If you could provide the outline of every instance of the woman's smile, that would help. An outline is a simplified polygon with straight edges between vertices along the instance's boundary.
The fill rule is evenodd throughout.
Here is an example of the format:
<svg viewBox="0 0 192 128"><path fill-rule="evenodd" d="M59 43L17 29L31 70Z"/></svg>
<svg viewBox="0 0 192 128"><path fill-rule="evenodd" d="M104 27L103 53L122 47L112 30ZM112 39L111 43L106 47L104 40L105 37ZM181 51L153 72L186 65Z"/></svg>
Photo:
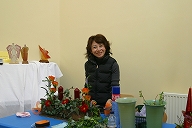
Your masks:
<svg viewBox="0 0 192 128"><path fill-rule="evenodd" d="M106 50L105 46L103 44L99 44L94 41L92 44L91 51L92 49L92 54L98 58L100 58L104 57Z"/></svg>

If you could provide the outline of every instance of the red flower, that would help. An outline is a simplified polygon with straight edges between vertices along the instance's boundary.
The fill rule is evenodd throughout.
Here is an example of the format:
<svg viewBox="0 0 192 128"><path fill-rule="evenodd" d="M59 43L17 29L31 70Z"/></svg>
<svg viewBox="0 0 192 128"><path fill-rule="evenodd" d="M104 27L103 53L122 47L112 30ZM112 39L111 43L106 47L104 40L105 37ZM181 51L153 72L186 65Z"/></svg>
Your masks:
<svg viewBox="0 0 192 128"><path fill-rule="evenodd" d="M86 113L88 109L88 105L86 104L82 104L84 105L80 106L80 111Z"/></svg>
<svg viewBox="0 0 192 128"><path fill-rule="evenodd" d="M62 101L62 104L66 104L69 103L69 99L66 99Z"/></svg>
<svg viewBox="0 0 192 128"><path fill-rule="evenodd" d="M50 100L46 100L45 102L45 106L48 107L51 105L51 101Z"/></svg>
<svg viewBox="0 0 192 128"><path fill-rule="evenodd" d="M192 124L192 113L190 112L182 111L184 118L191 126Z"/></svg>

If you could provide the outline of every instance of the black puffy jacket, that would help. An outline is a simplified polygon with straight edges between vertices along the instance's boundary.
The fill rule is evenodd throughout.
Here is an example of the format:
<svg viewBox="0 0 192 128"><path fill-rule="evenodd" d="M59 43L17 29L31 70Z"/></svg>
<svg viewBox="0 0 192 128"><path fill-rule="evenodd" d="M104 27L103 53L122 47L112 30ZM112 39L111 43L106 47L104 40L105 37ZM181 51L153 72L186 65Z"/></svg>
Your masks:
<svg viewBox="0 0 192 128"><path fill-rule="evenodd" d="M104 106L107 100L110 99L111 99L112 93L111 95L112 87L113 86L119 86L120 76L119 67L117 61L113 58L110 56L108 55L101 59L96 59L95 57L91 57L87 59L89 60L85 63L85 71L86 79L88 76L88 82L91 87L90 93L91 97L92 100L96 100L98 105Z"/></svg>

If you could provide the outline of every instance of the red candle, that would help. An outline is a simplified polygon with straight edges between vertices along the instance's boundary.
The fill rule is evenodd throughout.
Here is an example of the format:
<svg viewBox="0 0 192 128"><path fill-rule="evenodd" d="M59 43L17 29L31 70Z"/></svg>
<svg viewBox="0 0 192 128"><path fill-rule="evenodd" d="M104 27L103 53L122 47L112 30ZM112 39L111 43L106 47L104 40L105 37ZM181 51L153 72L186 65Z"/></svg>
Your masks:
<svg viewBox="0 0 192 128"><path fill-rule="evenodd" d="M63 93L63 87L61 85L58 89L58 93Z"/></svg>
<svg viewBox="0 0 192 128"><path fill-rule="evenodd" d="M58 89L58 99L61 100L63 99L63 87L61 85Z"/></svg>
<svg viewBox="0 0 192 128"><path fill-rule="evenodd" d="M187 103L186 106L186 110L184 114L184 116L189 116L190 118L190 114L192 111L192 88L189 88L188 95ZM192 125L190 122L190 119L184 118L184 128L190 128Z"/></svg>
<svg viewBox="0 0 192 128"><path fill-rule="evenodd" d="M79 98L80 100L80 91L77 87L74 91L74 99Z"/></svg>

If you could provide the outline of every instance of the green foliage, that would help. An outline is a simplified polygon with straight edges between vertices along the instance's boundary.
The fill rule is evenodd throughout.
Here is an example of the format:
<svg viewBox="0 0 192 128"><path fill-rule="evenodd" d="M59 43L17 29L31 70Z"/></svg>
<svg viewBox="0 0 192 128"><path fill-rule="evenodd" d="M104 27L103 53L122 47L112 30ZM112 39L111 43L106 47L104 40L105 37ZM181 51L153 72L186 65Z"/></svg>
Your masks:
<svg viewBox="0 0 192 128"><path fill-rule="evenodd" d="M139 91L139 96L143 98L145 106L146 105L165 105L164 96L163 94L165 93L162 92L156 96L154 102L150 102L146 100L145 99L143 95L142 91ZM159 98L159 99L156 98L160 97Z"/></svg>
<svg viewBox="0 0 192 128"><path fill-rule="evenodd" d="M107 122L107 118L103 119L100 117L91 117L85 116L85 117L80 119L77 121L72 120L71 118L68 123L68 125L64 128L106 128Z"/></svg>

